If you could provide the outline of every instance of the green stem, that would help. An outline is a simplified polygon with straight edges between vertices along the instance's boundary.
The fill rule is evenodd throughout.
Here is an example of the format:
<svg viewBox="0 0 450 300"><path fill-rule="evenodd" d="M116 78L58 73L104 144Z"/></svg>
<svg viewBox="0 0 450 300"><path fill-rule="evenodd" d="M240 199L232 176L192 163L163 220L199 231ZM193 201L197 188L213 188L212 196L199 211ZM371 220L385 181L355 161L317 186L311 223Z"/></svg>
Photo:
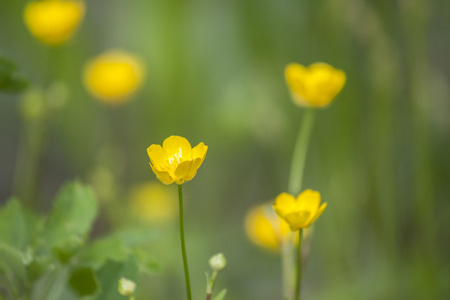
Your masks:
<svg viewBox="0 0 450 300"><path fill-rule="evenodd" d="M302 255L301 251L302 235L302 230L304 229L299 229L299 241L298 245L297 262L297 272L296 281L295 296L295 300L300 300L301 298L301 288L302 268Z"/></svg>
<svg viewBox="0 0 450 300"><path fill-rule="evenodd" d="M304 113L303 118L297 138L295 146L292 160L291 164L290 177L289 182L288 191L295 196L301 192L305 160L307 152L309 140L312 128L314 122L315 112L315 108L309 108Z"/></svg>
<svg viewBox="0 0 450 300"><path fill-rule="evenodd" d="M183 204L182 191L182 187L181 183L178 187L179 205L180 237L182 254L184 267L187 295L187 299L190 300L192 299L191 293L190 280L188 266L186 251L185 244L184 230L183 211Z"/></svg>
<svg viewBox="0 0 450 300"><path fill-rule="evenodd" d="M293 246L291 242L287 240L282 242L281 247L282 271L282 275L283 289L284 299L292 299L293 295L294 285L295 287L294 276L294 255Z"/></svg>
<svg viewBox="0 0 450 300"><path fill-rule="evenodd" d="M218 272L216 271L214 271L210 280L207 287L206 296L206 300L210 300L212 295L212 292L214 285Z"/></svg>

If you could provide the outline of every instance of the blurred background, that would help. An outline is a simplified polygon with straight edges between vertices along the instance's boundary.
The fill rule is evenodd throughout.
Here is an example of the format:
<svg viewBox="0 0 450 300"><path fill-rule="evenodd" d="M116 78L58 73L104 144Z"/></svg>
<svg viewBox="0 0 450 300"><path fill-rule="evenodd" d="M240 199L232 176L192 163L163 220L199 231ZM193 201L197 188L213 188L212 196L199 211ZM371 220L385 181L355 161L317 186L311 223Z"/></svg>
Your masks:
<svg viewBox="0 0 450 300"><path fill-rule="evenodd" d="M272 200L287 188L291 155L304 110L293 104L284 80L284 67L292 61L306 65L319 61L329 63L347 73L347 84L332 104L317 114L305 168L304 187L320 191L328 207L315 226L303 279L304 299L448 299L450 295L450 88L450 2L418 0L329 0L301 1L241 0L87 1L84 19L70 40L56 47L46 45L30 34L23 20L25 0L0 0L0 54L16 65L18 74L29 82L28 89L19 93L0 93L0 203L15 194L29 207L44 214L50 210L54 196L63 182L74 179L92 185L101 203L101 211L92 233L93 238L140 222L153 237L148 250L161 267L153 273L141 276L137 299L184 299L184 283L177 225L176 186L159 183L150 168L146 148L172 135L185 136L193 146L203 141L210 149L194 180L184 185L187 246L194 299L203 298L208 258L219 251L225 254L229 265L218 277L216 289L228 288L228 299L281 299L280 255L252 244L244 230L245 217L251 207ZM121 49L138 56L146 71L142 86L125 103L112 104L92 96L83 84L84 67L89 60L110 49ZM50 108L33 107L30 93L56 99ZM155 208L141 198L169 199L155 204L162 212L152 218Z"/></svg>

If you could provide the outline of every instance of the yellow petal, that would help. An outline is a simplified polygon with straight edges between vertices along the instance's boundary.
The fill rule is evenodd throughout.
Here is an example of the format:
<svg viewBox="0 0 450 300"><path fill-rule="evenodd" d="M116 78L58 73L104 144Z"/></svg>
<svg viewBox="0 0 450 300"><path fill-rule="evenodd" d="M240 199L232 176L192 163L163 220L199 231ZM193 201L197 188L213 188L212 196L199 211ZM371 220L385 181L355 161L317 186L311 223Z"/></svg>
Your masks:
<svg viewBox="0 0 450 300"><path fill-rule="evenodd" d="M188 181L192 180L195 176L197 172L195 171L191 173L187 176L183 178L185 180L183 181Z"/></svg>
<svg viewBox="0 0 450 300"><path fill-rule="evenodd" d="M297 210L306 211L310 211L311 215L315 215L319 207L321 197L319 192L308 189L299 194L297 198L296 207Z"/></svg>
<svg viewBox="0 0 450 300"><path fill-rule="evenodd" d="M306 211L298 211L289 214L285 216L286 223L287 222L290 226L293 231L297 230L300 228L305 228L309 226L310 225L309 220L311 219L311 215L310 212Z"/></svg>
<svg viewBox="0 0 450 300"><path fill-rule="evenodd" d="M192 164L192 160L187 160L189 161L184 161L179 164L178 165L174 173L177 180L180 179L186 180L185 178L192 174L190 172Z"/></svg>
<svg viewBox="0 0 450 300"><path fill-rule="evenodd" d="M150 160L153 167L159 171L168 171L168 165L167 161L168 161L167 155L166 153L160 145L153 144L148 149L147 147L147 152Z"/></svg>
<svg viewBox="0 0 450 300"><path fill-rule="evenodd" d="M169 165L174 169L176 169L177 165L186 160L191 160L192 156L192 149L190 143L185 138L178 136L171 136L166 139L163 143L163 148L167 155Z"/></svg>
<svg viewBox="0 0 450 300"><path fill-rule="evenodd" d="M151 163L150 164L150 165L157 178L163 183L167 185L172 184L175 180L169 173L164 171L160 171L153 167Z"/></svg>
<svg viewBox="0 0 450 300"><path fill-rule="evenodd" d="M323 203L319 208L314 217L310 220L310 224L314 223L317 219L323 212L327 206L327 203Z"/></svg>
<svg viewBox="0 0 450 300"><path fill-rule="evenodd" d="M284 218L287 214L291 213L296 210L296 199L291 195L287 193L280 193L282 194L278 195L273 206L274 209L280 217Z"/></svg>

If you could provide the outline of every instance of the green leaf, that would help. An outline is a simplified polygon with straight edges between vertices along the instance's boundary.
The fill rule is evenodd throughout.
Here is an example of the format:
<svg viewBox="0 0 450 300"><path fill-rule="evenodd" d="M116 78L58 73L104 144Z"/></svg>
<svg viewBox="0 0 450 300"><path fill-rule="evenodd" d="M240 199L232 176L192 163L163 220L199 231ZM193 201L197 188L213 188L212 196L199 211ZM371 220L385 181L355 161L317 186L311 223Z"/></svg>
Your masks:
<svg viewBox="0 0 450 300"><path fill-rule="evenodd" d="M25 267L23 261L22 253L8 245L0 244L0 273L12 275L24 283L27 281L27 276Z"/></svg>
<svg viewBox="0 0 450 300"><path fill-rule="evenodd" d="M227 293L227 289L223 289L213 300L223 300L225 297Z"/></svg>
<svg viewBox="0 0 450 300"><path fill-rule="evenodd" d="M9 245L15 249L22 250L28 242L28 237L26 221L21 205L17 199L13 198L13 199L8 200L7 204L0 210L0 243L3 243Z"/></svg>
<svg viewBox="0 0 450 300"><path fill-rule="evenodd" d="M48 272L38 280L36 282L33 286L31 292L31 296L30 300L61 300L61 297L65 290L67 286L67 282L69 277L69 267L59 267L55 269Z"/></svg>
<svg viewBox="0 0 450 300"><path fill-rule="evenodd" d="M46 224L45 235L48 246L52 249L56 248L61 260L66 259L65 255L70 255L76 249L85 243L87 236L96 217L98 212L98 204L93 192L90 188L77 182L73 182L64 185L61 189L55 201L53 210Z"/></svg>
<svg viewBox="0 0 450 300"><path fill-rule="evenodd" d="M93 269L84 267L85 268L80 268L72 272L71 277L70 275L69 283L72 288L80 297L85 296L92 295L97 292L99 286L94 273Z"/></svg>
<svg viewBox="0 0 450 300"><path fill-rule="evenodd" d="M14 92L23 90L28 84L27 81L13 74L16 68L14 64L8 60L4 59L5 58L0 57L0 91Z"/></svg>
<svg viewBox="0 0 450 300"><path fill-rule="evenodd" d="M81 255L80 260L96 268L97 268L104 264L108 259L120 262L126 261L130 253L129 249L125 248L121 240L117 237L111 236L96 241Z"/></svg>
<svg viewBox="0 0 450 300"><path fill-rule="evenodd" d="M118 283L120 278L124 277L137 283L138 277L138 266L136 260L132 255L124 262L117 262L109 260L105 263L103 267L97 271L96 275L99 283L100 283L101 291L97 299L101 300L105 299L112 300L123 300L124 298L118 291Z"/></svg>

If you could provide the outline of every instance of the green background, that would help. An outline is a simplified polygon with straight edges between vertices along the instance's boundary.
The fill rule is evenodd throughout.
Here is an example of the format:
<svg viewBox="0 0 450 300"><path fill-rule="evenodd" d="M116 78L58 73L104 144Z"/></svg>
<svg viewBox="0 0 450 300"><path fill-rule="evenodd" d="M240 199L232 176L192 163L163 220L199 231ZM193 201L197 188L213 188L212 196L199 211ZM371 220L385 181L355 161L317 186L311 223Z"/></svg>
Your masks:
<svg viewBox="0 0 450 300"><path fill-rule="evenodd" d="M194 180L184 185L186 204L185 216L188 254L195 300L203 298L208 257L222 251L228 259L228 268L218 276L217 288L228 287L228 299L281 299L280 264L278 255L268 253L249 242L243 227L246 212L254 205L268 201L287 189L290 161L303 110L292 103L283 76L284 67L291 62L306 64L322 60L346 72L347 84L330 107L318 111L307 158L303 187L319 190L329 206L317 223L304 275L303 290L304 299L446 299L450 296L450 92L449 88L450 72L450 2L446 0L373 1L355 0L242 0L88 1L84 21L72 40L61 47L51 48L40 43L26 30L22 17L25 0L3 0L0 4L0 54L16 64L18 73L29 81L30 87L47 88L57 78L68 96L65 105L37 123L22 116L20 93L0 93L0 202L15 194L39 212L47 212L58 189L64 181L76 178L84 182L95 183L111 193L109 201L104 201L92 237L98 237L128 224L121 212L128 204L127 191L136 184L156 179L149 167L145 148L174 134L186 137L193 145L203 142L210 147L205 160ZM147 76L143 86L126 105L111 107L91 97L84 88L81 80L83 67L87 60L111 48L123 49L139 55L146 64ZM151 244L152 254L161 263L161 270L141 278L138 299L184 299L184 284L176 220L172 225L163 229L150 228L159 235ZM108 174L99 179L94 176L100 168Z"/></svg>

